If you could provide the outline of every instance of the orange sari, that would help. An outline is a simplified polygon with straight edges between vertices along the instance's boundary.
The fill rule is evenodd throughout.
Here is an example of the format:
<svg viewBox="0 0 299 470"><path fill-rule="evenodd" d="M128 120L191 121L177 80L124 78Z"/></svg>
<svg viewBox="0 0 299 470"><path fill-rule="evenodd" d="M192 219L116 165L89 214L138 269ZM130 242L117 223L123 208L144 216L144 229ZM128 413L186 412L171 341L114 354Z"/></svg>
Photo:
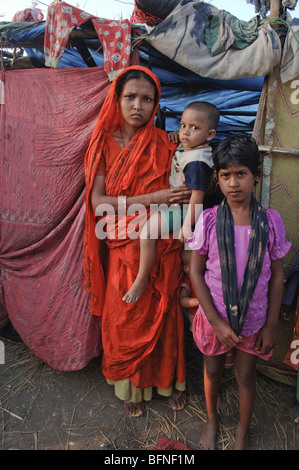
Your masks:
<svg viewBox="0 0 299 470"><path fill-rule="evenodd" d="M90 303L91 313L99 316L102 334L103 354L102 367L105 377L113 382L128 379L137 388L145 388L155 386L167 390L176 382L184 385L185 379L184 340L182 312L178 300L178 293L182 274L180 257L181 245L177 240L158 240L156 260L150 278L150 284L137 303L126 303L122 299L136 277L139 263L139 239L131 239L129 235L125 238L98 240L95 235L96 218L90 199L94 178L101 156L101 151L109 133L121 126L121 118L116 105L115 94L116 79L111 86L104 103L85 158L86 188L86 227L84 237L84 261L85 287L90 291ZM151 120L144 126L138 130L133 138L125 148L120 150L105 180L106 194L112 196L126 195L128 197L151 193L169 186L168 179L170 170L171 160L175 147L168 139L165 132L155 127L154 122L155 109ZM143 67L133 66L132 68L143 70L154 80L160 93L160 85L156 76ZM103 266L102 257L105 251L105 243L108 248L108 257L106 270ZM134 216L126 216L126 226L130 226ZM116 214L115 221L117 227L118 219Z"/></svg>

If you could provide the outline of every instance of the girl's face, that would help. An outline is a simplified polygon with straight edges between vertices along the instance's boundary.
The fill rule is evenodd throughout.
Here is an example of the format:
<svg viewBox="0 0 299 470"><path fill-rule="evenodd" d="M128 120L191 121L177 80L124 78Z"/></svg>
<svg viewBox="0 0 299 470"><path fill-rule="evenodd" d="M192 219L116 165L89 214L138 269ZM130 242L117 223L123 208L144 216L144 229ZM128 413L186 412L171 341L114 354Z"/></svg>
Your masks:
<svg viewBox="0 0 299 470"><path fill-rule="evenodd" d="M220 188L223 193L227 198L228 202L234 202L239 203L247 201L251 198L251 195L254 190L256 179L251 170L246 166L245 166L235 164L230 166L226 169L220 169L218 173L218 181Z"/></svg>
<svg viewBox="0 0 299 470"><path fill-rule="evenodd" d="M155 88L149 81L143 78L139 78L137 79L132 79L126 82L119 98L119 104L121 113L124 123L133 128L136 129L147 123L151 117L155 106Z"/></svg>
<svg viewBox="0 0 299 470"><path fill-rule="evenodd" d="M189 149L194 148L203 144L212 139L215 135L216 131L209 128L209 124L207 115L205 112L190 108L187 108L183 113L181 119L179 134L180 141L185 149Z"/></svg>

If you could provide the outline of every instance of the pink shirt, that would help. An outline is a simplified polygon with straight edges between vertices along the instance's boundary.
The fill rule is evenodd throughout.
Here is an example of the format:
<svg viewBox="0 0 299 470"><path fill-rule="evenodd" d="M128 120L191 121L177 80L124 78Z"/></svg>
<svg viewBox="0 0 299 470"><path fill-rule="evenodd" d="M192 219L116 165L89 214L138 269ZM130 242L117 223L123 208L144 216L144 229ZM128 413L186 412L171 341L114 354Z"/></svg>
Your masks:
<svg viewBox="0 0 299 470"><path fill-rule="evenodd" d="M286 231L282 220L278 212L273 209L268 209L267 214L269 222L269 236L261 273L247 313L246 319L241 334L244 336L249 336L257 332L264 324L266 320L268 303L267 301L268 285L271 274L271 261L277 259L283 258L285 254L290 250L291 243L286 240ZM216 230L216 217L218 206L216 206L211 209L204 210L197 223L194 231L193 238L189 240L189 247L194 250L203 255L207 255L205 278L206 283L209 289L215 306L222 318L227 319L225 307L223 300L220 262L218 248ZM244 226L234 225L237 274L237 285L239 291L245 268L251 228L250 226ZM203 314L203 309L199 307Z"/></svg>

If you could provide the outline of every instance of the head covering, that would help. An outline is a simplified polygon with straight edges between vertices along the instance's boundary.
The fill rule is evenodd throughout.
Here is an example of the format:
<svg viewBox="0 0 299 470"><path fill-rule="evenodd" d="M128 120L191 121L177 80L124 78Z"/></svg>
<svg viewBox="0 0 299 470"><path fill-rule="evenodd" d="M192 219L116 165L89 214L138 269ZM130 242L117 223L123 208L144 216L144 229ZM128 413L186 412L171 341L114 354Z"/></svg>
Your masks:
<svg viewBox="0 0 299 470"><path fill-rule="evenodd" d="M147 74L154 82L157 88L158 94L158 99L152 115L148 123L138 130L135 136L134 142L129 145L134 145L138 140L138 144L134 150L133 157L138 155L142 150L150 144L152 151L156 151L155 146L157 130L153 123L161 95L161 89L158 77L145 67L135 65L128 67L117 76L110 88L102 107L85 156L85 170L87 197L92 187L96 169L97 169L101 156L101 148L103 144L106 133L110 133L121 127L122 119L120 111L117 103L116 88L117 83L120 77L128 73L132 70L139 70Z"/></svg>

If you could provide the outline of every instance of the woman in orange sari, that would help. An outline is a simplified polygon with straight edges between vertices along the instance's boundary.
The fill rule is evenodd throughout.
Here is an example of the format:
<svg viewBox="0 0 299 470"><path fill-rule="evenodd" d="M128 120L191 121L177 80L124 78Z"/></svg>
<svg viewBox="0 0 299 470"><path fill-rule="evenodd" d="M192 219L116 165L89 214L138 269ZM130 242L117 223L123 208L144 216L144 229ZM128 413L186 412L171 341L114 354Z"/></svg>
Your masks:
<svg viewBox="0 0 299 470"><path fill-rule="evenodd" d="M145 67L133 66L120 73L111 86L102 108L85 157L86 191L86 226L84 238L84 262L85 284L90 293L91 314L98 315L101 326L103 351L102 370L109 384L113 384L116 396L124 401L126 411L133 416L140 416L143 412L143 402L151 399L154 386L161 395L168 396L173 409L181 409L185 403L185 369L183 319L178 300L178 295L182 271L180 257L182 247L179 241L171 239L158 240L156 261L152 270L149 285L137 303L125 303L122 298L136 277L139 263L139 239L136 233L136 226L140 220L136 214L124 216L137 209L135 204L141 204L148 218L151 204L187 203L191 192L184 186L170 190L168 180L171 161L176 145L169 141L166 132L155 127L154 120L160 97L160 86L158 78ZM111 215L104 216L105 208ZM96 214L104 217L98 221Z"/></svg>

